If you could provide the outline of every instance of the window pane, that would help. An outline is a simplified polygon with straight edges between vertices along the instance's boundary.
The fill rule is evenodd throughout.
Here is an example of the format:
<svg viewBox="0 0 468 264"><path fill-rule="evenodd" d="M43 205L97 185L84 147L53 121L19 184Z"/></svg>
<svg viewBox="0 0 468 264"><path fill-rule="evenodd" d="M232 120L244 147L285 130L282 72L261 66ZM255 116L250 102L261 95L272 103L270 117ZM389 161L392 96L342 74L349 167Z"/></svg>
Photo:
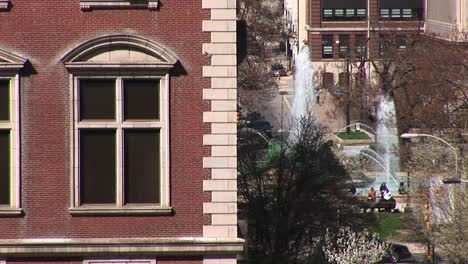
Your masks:
<svg viewBox="0 0 468 264"><path fill-rule="evenodd" d="M389 14L390 10L388 9L380 9L380 16L383 17L388 18L389 16Z"/></svg>
<svg viewBox="0 0 468 264"><path fill-rule="evenodd" d="M366 9L357 9L357 16L362 16L360 17L365 16L366 16Z"/></svg>
<svg viewBox="0 0 468 264"><path fill-rule="evenodd" d="M412 10L410 9L403 9L403 17L406 18L411 18L412 16Z"/></svg>
<svg viewBox="0 0 468 264"><path fill-rule="evenodd" d="M333 13L333 10L331 9L324 9L323 12L324 17L332 17Z"/></svg>
<svg viewBox="0 0 468 264"><path fill-rule="evenodd" d="M391 12L391 17L398 17L402 16L400 14L401 10L399 9L392 9Z"/></svg>
<svg viewBox="0 0 468 264"><path fill-rule="evenodd" d="M153 80L125 80L124 85L124 99L125 105L124 109L125 115L125 120L130 119L159 119L159 81Z"/></svg>
<svg viewBox="0 0 468 264"><path fill-rule="evenodd" d="M346 15L347 17L351 17L355 15L355 9L346 9Z"/></svg>
<svg viewBox="0 0 468 264"><path fill-rule="evenodd" d="M80 95L80 120L91 119L115 119L115 80L80 80L80 85L79 89Z"/></svg>
<svg viewBox="0 0 468 264"><path fill-rule="evenodd" d="M10 205L10 132L5 130L0 130L0 205Z"/></svg>
<svg viewBox="0 0 468 264"><path fill-rule="evenodd" d="M339 35L339 57L341 58L345 58L348 56L349 50L349 35Z"/></svg>
<svg viewBox="0 0 468 264"><path fill-rule="evenodd" d="M336 9L335 12L335 16L340 17L342 17L344 14L344 10L342 9Z"/></svg>
<svg viewBox="0 0 468 264"><path fill-rule="evenodd" d="M80 130L80 191L82 204L90 204L95 203L99 204L110 203L115 203L116 193L116 161L115 138L115 130Z"/></svg>
<svg viewBox="0 0 468 264"><path fill-rule="evenodd" d="M322 35L322 58L333 58L333 35Z"/></svg>
<svg viewBox="0 0 468 264"><path fill-rule="evenodd" d="M125 133L124 171L125 175L125 203L160 203L160 146L159 142L160 138L160 134L158 130L126 130Z"/></svg>
<svg viewBox="0 0 468 264"><path fill-rule="evenodd" d="M9 85L9 81L1 80L0 81L0 120L9 120L10 103Z"/></svg>

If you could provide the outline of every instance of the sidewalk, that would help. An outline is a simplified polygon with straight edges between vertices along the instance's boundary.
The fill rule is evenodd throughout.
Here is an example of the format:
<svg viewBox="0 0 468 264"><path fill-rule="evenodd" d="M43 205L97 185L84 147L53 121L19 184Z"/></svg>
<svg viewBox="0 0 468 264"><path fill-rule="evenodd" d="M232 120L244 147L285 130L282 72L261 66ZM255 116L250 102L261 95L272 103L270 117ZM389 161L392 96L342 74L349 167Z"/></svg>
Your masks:
<svg viewBox="0 0 468 264"><path fill-rule="evenodd" d="M332 94L328 93L328 91L323 91L320 100L320 104L315 104L314 110L319 121L325 126L332 132L335 132L339 130L339 128L344 127L344 116L341 109L337 109L335 105L335 101ZM283 99L288 112L290 112L293 104L294 94L294 84L293 75L291 74L287 76L282 76L278 82L279 93L284 93Z"/></svg>

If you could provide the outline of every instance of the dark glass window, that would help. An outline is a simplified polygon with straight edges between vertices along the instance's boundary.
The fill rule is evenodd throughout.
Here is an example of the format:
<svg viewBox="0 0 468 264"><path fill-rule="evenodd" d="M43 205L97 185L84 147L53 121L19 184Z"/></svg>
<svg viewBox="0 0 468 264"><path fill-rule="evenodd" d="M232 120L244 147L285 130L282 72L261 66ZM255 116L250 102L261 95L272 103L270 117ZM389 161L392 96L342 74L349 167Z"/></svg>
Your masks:
<svg viewBox="0 0 468 264"><path fill-rule="evenodd" d="M9 121L10 116L10 102L9 85L9 81L5 80L0 80L0 120L6 121L5 120Z"/></svg>
<svg viewBox="0 0 468 264"><path fill-rule="evenodd" d="M331 91L334 85L334 74L330 72L327 72L323 73L323 78L322 82L323 88L324 88Z"/></svg>
<svg viewBox="0 0 468 264"><path fill-rule="evenodd" d="M115 119L115 104L116 100L115 95L115 80L104 80L88 79L80 80L79 93L79 99L80 101L79 106L80 120L100 120L104 119L107 120L111 120Z"/></svg>
<svg viewBox="0 0 468 264"><path fill-rule="evenodd" d="M115 130L100 130L86 129L80 131L80 157L79 161L80 165L80 200L82 204L107 204L116 202L116 141Z"/></svg>
<svg viewBox="0 0 468 264"><path fill-rule="evenodd" d="M9 205L10 203L10 130L0 130L0 205Z"/></svg>
<svg viewBox="0 0 468 264"><path fill-rule="evenodd" d="M355 0L351 1L347 0L322 0L322 6L323 10L322 19L324 21L357 21L366 19L367 0Z"/></svg>
<svg viewBox="0 0 468 264"><path fill-rule="evenodd" d="M380 19L403 20L413 20L422 19L422 16L424 8L424 4L423 0L379 0Z"/></svg>
<svg viewBox="0 0 468 264"><path fill-rule="evenodd" d="M379 36L379 55L382 56L383 56L388 46L388 43L386 37L388 36L381 34Z"/></svg>
<svg viewBox="0 0 468 264"><path fill-rule="evenodd" d="M333 58L333 35L322 35L322 58Z"/></svg>
<svg viewBox="0 0 468 264"><path fill-rule="evenodd" d="M160 203L160 144L160 135L158 130L142 130L130 129L125 131L124 172L124 190L126 203Z"/></svg>
<svg viewBox="0 0 468 264"><path fill-rule="evenodd" d="M159 81L151 80L124 80L124 107L125 119L159 119Z"/></svg>
<svg viewBox="0 0 468 264"><path fill-rule="evenodd" d="M396 40L397 48L400 49L405 49L407 44L406 43L406 36L403 34L400 34L396 35Z"/></svg>
<svg viewBox="0 0 468 264"><path fill-rule="evenodd" d="M367 56L367 44L366 35L362 34L359 34L355 35L355 53L356 57L361 58L366 58Z"/></svg>
<svg viewBox="0 0 468 264"><path fill-rule="evenodd" d="M339 34L339 57L342 58L347 58L349 54L349 49L350 39L349 35L345 35L341 34L340 36Z"/></svg>

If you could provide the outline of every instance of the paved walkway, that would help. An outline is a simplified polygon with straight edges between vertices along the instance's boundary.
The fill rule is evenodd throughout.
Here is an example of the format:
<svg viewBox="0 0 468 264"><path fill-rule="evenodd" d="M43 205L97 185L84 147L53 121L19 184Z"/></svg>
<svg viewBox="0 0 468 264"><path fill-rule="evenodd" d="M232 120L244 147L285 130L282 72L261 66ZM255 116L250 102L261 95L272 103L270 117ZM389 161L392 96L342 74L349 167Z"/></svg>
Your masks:
<svg viewBox="0 0 468 264"><path fill-rule="evenodd" d="M333 132L338 131L345 124L343 111L335 106L335 101L332 94L327 92L322 92L319 104L315 104L314 110L318 119L319 119L321 123ZM279 93L283 95L285 106L289 113L292 107L294 96L294 84L293 75L282 76L278 82Z"/></svg>

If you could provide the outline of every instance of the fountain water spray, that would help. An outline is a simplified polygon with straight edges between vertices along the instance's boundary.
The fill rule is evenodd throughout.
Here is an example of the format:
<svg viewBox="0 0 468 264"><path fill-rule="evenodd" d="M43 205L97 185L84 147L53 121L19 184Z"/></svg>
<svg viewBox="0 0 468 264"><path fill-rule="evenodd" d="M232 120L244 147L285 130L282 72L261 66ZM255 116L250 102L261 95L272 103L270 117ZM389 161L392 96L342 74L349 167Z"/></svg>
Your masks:
<svg viewBox="0 0 468 264"><path fill-rule="evenodd" d="M399 172L399 164L400 164L398 147L399 142L397 125L396 116L395 104L393 98L385 94L380 101L378 108L377 115L378 120L377 129L376 139L377 147L377 152L380 153L384 160L386 168L390 171L391 175L396 175L397 172Z"/></svg>
<svg viewBox="0 0 468 264"><path fill-rule="evenodd" d="M290 136L290 139L295 139L300 132L297 128L299 127L297 123L304 117L308 117L311 112L313 111L315 95L315 88L313 82L313 69L312 65L310 61L310 56L309 47L305 44L296 58L295 67L294 83L295 91L291 112L291 124L296 124L296 129L293 130Z"/></svg>

